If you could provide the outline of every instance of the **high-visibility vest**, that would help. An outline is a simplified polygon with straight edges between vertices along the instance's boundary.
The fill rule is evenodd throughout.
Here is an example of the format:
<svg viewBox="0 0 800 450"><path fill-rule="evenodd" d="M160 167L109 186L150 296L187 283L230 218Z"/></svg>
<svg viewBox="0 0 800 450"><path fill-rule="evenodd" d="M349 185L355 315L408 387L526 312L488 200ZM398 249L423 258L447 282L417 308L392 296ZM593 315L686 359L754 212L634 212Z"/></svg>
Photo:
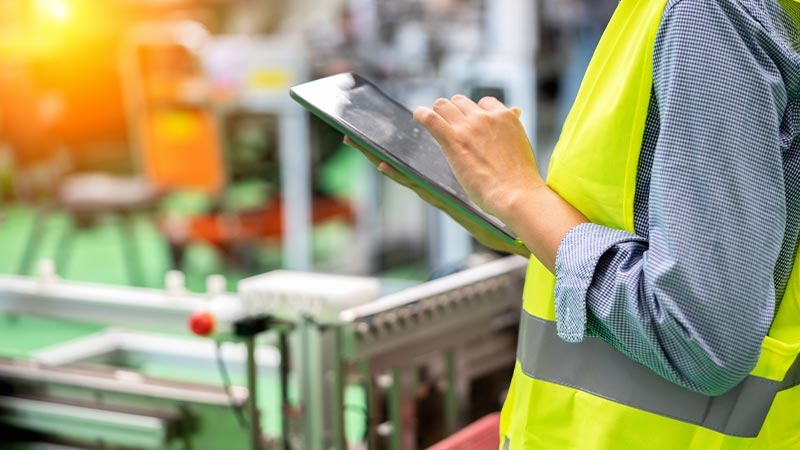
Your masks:
<svg viewBox="0 0 800 450"><path fill-rule="evenodd" d="M511 386L502 412L500 429L505 448L532 450L629 450L800 449L800 264L795 264L773 323L763 342L760 360L747 378L729 392L717 397L704 396L672 383L630 359L599 338L588 338L580 343L566 343L557 336L554 297L555 277L533 257L527 273L520 327L519 348ZM634 232L633 206L639 157L652 87L652 51L666 0L622 0L597 48L552 159L547 184L594 223Z"/></svg>

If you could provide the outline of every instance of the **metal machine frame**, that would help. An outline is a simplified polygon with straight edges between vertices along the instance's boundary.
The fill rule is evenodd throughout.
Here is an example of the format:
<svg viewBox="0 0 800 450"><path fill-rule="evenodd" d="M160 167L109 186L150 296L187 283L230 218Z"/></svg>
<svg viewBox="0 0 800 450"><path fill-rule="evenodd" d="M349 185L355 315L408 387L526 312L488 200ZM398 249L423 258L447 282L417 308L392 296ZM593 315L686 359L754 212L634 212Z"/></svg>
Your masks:
<svg viewBox="0 0 800 450"><path fill-rule="evenodd" d="M319 324L310 319L297 325L299 349L293 353L292 367L299 370L301 409L316 413L300 415L291 429L293 442L283 448L318 450L347 447L344 435L344 416L349 406L344 403L344 389L349 382L361 385L366 392L368 421L366 447L372 449L416 449L420 443L417 403L420 388L441 387L444 395L442 437L450 434L471 421L470 385L483 377L499 373L500 383L484 388L497 390L497 406L510 377L516 354L516 334L526 259L511 256L388 295L363 306L341 311L339 324Z"/></svg>
<svg viewBox="0 0 800 450"><path fill-rule="evenodd" d="M222 342L223 355L247 378L246 388L235 386L226 391L223 387L153 378L125 367L97 365L96 356L117 350L162 352L162 357L213 360L213 341L155 334L166 332L185 334L186 318L208 300L208 296L155 290L64 282L52 278L0 277L0 311L97 322L113 327L94 335L37 352L27 361L0 361L0 424L41 433L55 442L85 447L160 449L217 448L319 450L358 448L401 450L423 448L465 426L479 415L498 409L515 360L516 333L526 260L512 255L396 292L339 313L337 321L323 323L321 318L305 316L291 325L277 320L251 333L239 333L240 342ZM261 406L254 400L267 371L277 374L281 381L280 409L283 421L282 436L266 436L258 426ZM346 437L346 415L352 419L353 407L345 401L345 389L354 386L361 389L367 401L360 410L365 434L354 440ZM487 405L474 404L472 397L476 387L491 398ZM242 429L231 409L241 409L249 425ZM232 436L224 447L211 445L214 436ZM419 404L433 398L432 392L440 394L433 410ZM423 420L419 418L435 409L441 412ZM236 302L236 295L217 294ZM289 395L290 383L297 393Z"/></svg>

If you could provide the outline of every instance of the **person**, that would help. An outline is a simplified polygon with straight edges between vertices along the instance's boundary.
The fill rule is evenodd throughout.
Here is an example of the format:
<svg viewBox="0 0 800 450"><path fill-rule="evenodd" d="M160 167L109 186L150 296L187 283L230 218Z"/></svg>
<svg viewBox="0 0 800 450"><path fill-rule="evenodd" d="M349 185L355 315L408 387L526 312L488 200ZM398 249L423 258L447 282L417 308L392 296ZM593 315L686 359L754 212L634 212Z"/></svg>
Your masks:
<svg viewBox="0 0 800 450"><path fill-rule="evenodd" d="M435 136L460 183L475 203L504 222L521 237L531 254L523 296L517 361L500 422L504 449L800 449L800 264L795 264L800 218L800 6L799 0L622 0L602 37L552 157L546 182L539 177L531 146L518 119L520 111L487 97L475 102L460 94L414 110L414 118ZM458 211L440 203L388 165L374 160L381 172L403 184L474 230ZM479 232L476 237L488 245L497 244ZM525 249L501 248L525 255Z"/></svg>

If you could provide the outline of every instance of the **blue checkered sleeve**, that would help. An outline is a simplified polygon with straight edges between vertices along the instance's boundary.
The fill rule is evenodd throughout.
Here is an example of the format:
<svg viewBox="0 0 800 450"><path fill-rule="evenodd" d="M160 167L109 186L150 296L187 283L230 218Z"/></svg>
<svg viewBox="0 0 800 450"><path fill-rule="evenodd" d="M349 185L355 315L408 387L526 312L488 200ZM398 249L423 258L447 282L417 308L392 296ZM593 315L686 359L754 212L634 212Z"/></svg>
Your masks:
<svg viewBox="0 0 800 450"><path fill-rule="evenodd" d="M657 120L648 119L644 140L652 146L647 175L649 194L635 204L635 213L646 226L634 234L593 224L580 225L569 232L561 244L556 261L556 313L559 336L576 343L587 337L598 337L665 378L693 390L714 396L726 391L743 379L757 362L762 341L770 326L776 301L775 266L786 243L787 212L780 130L787 97L779 68L753 35L758 22L736 2L720 0L669 1L657 37L654 55L654 102L650 106L657 109Z"/></svg>

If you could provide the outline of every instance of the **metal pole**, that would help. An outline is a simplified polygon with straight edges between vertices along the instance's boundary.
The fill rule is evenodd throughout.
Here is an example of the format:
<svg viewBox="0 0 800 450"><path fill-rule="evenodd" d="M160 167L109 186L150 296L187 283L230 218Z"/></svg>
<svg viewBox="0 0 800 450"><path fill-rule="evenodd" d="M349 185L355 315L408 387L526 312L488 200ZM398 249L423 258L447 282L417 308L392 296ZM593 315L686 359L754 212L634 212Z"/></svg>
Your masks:
<svg viewBox="0 0 800 450"><path fill-rule="evenodd" d="M260 416L257 399L257 370L255 356L255 336L250 336L245 339L247 358L247 380L249 397L248 398L248 411L251 435L251 450L262 450L262 437L260 423Z"/></svg>
<svg viewBox="0 0 800 450"><path fill-rule="evenodd" d="M447 387L445 395L445 417L446 431L448 435L456 432L458 428L459 422L458 382L456 355L455 350L451 349L445 352L446 364Z"/></svg>
<svg viewBox="0 0 800 450"><path fill-rule="evenodd" d="M291 408L288 395L289 366L290 362L287 332L281 331L279 335L280 369L280 385L281 411L283 415L281 429L281 438L282 444L281 448L284 450L290 450L290 446L289 442L290 436L290 428L289 419L287 415Z"/></svg>
<svg viewBox="0 0 800 450"><path fill-rule="evenodd" d="M304 111L285 112L280 120L279 148L283 231L283 268L291 270L311 270L313 265L311 235L312 227L311 169L310 144L308 136L308 119Z"/></svg>

